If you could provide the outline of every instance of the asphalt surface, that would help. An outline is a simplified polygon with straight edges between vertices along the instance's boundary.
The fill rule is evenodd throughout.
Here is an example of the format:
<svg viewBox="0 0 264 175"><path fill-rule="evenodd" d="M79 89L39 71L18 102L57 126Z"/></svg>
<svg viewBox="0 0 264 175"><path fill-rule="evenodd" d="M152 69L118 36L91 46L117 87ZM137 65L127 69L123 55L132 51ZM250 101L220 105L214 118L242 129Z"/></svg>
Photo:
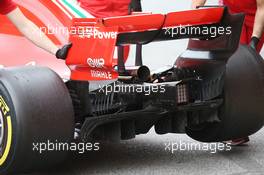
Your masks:
<svg viewBox="0 0 264 175"><path fill-rule="evenodd" d="M234 147L229 151L219 151L215 153L209 150L175 150L172 154L172 151L165 150L167 143L199 143L191 139L185 135L173 134L161 135L156 135L152 129L149 134L139 136L134 140L119 142L121 143L108 143L100 144L100 150L97 152L88 152L84 154L76 154L70 157L63 165L41 173L34 173L31 175L55 175L59 174L68 175L133 175L137 174L144 175L168 175L173 174L184 175L188 174L192 175L205 175L209 174L222 175L264 175L264 129L251 137L251 141L247 146Z"/></svg>
<svg viewBox="0 0 264 175"><path fill-rule="evenodd" d="M173 153L165 148L168 143L198 143L185 135L173 134L169 134L161 136L156 135L152 129L149 134L138 136L135 140L123 141L119 143L108 143L100 144L100 150L96 152L90 152L83 154L76 154L70 157L63 165L47 171L39 173L34 173L31 175L55 175L59 174L68 175L110 175L115 174L130 175L141 174L152 175L186 174L205 175L210 174L221 175L225 174L232 175L264 175L264 129L251 137L251 142L246 146L232 148L230 151L220 151L213 153L207 150L175 150ZM187 40L181 40L179 41L166 42L159 44L155 43L148 46L144 46L144 63L154 69L163 66L172 64L177 56L186 48ZM165 0L155 1L156 2L143 0L143 4L145 11L152 11L165 13L171 11L188 9L190 6L190 1ZM212 4L218 2L214 0L209 2ZM132 59L128 61L132 64ZM166 63L163 58L167 59Z"/></svg>

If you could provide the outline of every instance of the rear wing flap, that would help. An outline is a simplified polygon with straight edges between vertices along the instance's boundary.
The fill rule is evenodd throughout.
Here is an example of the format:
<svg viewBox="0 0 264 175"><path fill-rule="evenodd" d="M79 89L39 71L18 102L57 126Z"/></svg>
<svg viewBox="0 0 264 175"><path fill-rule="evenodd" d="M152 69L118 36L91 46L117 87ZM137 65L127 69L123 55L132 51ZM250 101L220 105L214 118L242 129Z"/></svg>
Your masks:
<svg viewBox="0 0 264 175"><path fill-rule="evenodd" d="M204 40L203 42L194 41L190 41L189 47L191 48L211 50L224 50L235 51L238 45L242 26L244 18L244 14L230 14L227 8L223 7L213 7L209 8L169 13L165 15L161 14L154 14L138 13L134 15L128 16L114 17L98 19L89 19L77 18L73 20L73 26L83 26L88 25L109 28L117 27L117 38L116 45L118 46L130 44L146 44L151 42L155 42L188 38L192 38ZM224 33L218 34L211 36L212 30L207 33L195 32L193 31L202 31L206 28L211 29L219 28L220 27L227 29L228 27L228 31ZM178 32L181 30L190 31L188 32Z"/></svg>

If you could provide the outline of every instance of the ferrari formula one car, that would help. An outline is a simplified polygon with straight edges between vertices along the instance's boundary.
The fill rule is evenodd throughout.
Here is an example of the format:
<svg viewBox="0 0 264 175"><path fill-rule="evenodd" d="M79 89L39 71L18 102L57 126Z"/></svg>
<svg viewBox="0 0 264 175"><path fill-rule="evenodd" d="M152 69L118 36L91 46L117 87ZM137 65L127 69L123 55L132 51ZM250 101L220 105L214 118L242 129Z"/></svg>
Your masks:
<svg viewBox="0 0 264 175"><path fill-rule="evenodd" d="M66 61L60 61L31 44L21 36L5 17L1 17L0 40L1 65L0 74L0 174L30 171L34 169L42 168L62 162L66 157L67 151L50 150L40 153L33 146L47 142L69 144L75 140L86 142L101 140L111 141L133 139L136 135L146 134L153 126L157 134L176 133L185 133L193 139L203 142L218 142L247 136L253 134L262 128L264 120L264 112L263 108L264 100L264 69L261 56L251 48L239 44L239 39L244 18L244 14L230 14L225 7L210 7L187 11L175 12L164 15L160 14L134 13L133 15L100 19L87 18L86 12L74 5L59 0L45 1L16 0L25 14L40 27L68 28L69 33L57 32L48 33L49 37L57 44L68 42L68 33L73 44ZM176 59L175 64L170 67L155 71L150 71L148 67L142 64L142 45L152 42L157 42L190 38L187 50ZM135 63L135 68L127 68L124 63L124 46L137 44ZM114 52L118 47L118 60L114 61ZM217 34L211 35L214 30L218 30ZM165 63L167 58L161 58Z"/></svg>

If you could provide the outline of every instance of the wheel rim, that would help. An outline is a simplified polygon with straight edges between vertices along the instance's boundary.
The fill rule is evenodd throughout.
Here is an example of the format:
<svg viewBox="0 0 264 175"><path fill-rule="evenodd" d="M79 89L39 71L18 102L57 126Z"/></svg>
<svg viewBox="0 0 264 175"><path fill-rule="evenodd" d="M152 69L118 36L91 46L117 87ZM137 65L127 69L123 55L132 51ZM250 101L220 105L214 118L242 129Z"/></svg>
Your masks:
<svg viewBox="0 0 264 175"><path fill-rule="evenodd" d="M0 113L0 150L2 150L2 148L4 140L4 119L1 111Z"/></svg>

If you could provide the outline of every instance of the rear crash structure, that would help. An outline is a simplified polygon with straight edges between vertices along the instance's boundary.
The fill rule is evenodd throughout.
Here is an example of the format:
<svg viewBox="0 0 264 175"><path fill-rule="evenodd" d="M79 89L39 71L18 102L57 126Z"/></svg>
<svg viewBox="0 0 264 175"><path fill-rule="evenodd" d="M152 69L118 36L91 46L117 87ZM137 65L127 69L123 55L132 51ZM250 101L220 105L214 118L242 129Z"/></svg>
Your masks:
<svg viewBox="0 0 264 175"><path fill-rule="evenodd" d="M215 7L196 10L170 13L166 15L139 13L129 16L100 19L74 19L73 26L77 33L72 33L70 40L73 45L66 62L71 71L71 79L65 83L50 69L38 67L27 67L0 69L0 104L1 108L0 123L0 174L29 171L36 168L42 168L61 162L66 156L67 152L47 152L40 155L32 150L32 143L49 141L68 143L74 140L74 132L77 139L85 142L97 140L117 141L131 139L140 134L146 134L153 126L157 134L176 133L185 133L193 139L203 142L218 142L247 136L253 134L262 128L264 120L262 105L264 104L264 69L262 59L253 49L243 45L239 45L239 40L244 17L244 14L229 14L228 9L221 7ZM137 50L134 69L128 69L124 64L124 46L132 44L144 45L153 42L157 42L190 38L187 50L176 59L175 64L170 67L152 72L143 63L141 49ZM205 28L227 28L231 31L213 36L209 33L205 34L197 33L187 34L171 33L175 30L182 30L182 25L186 31L195 26L197 30ZM118 47L118 59L116 63L113 59L115 47ZM92 88L93 84L98 84L98 88Z"/></svg>

